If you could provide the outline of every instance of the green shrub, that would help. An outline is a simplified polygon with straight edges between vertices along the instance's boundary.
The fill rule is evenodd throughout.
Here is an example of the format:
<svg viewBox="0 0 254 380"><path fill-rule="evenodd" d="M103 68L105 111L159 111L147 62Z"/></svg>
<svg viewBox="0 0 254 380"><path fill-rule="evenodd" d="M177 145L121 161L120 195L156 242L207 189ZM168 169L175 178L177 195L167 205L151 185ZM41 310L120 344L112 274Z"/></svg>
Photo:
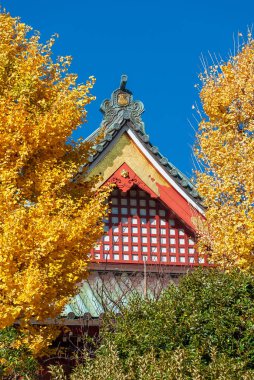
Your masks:
<svg viewBox="0 0 254 380"><path fill-rule="evenodd" d="M254 278L250 275L235 271L231 273L224 273L214 269L205 270L199 269L183 277L177 287L173 284L164 292L159 300L143 299L139 296L135 297L123 311L121 316L108 318L102 334L102 344L96 352L96 358L91 358L85 353L83 362L75 368L71 376L71 380L189 380L250 380L254 378ZM53 379L62 379L54 376Z"/></svg>
<svg viewBox="0 0 254 380"><path fill-rule="evenodd" d="M129 305L125 310L122 316L118 317L112 334L112 326L108 326L104 334L104 339L111 342L115 345L120 358L124 361L131 356L141 356L153 349L157 355L162 351L173 351L179 348L197 351L202 355L203 360L209 364L211 348L215 348L218 353L245 362L247 367L254 369L254 280L253 276L235 271L231 273L225 273L215 270L205 270L199 269L181 278L179 286L172 285L164 292L158 302L150 299L143 300L137 297Z"/></svg>
<svg viewBox="0 0 254 380"><path fill-rule="evenodd" d="M84 358L86 364L81 364L76 367L70 376L70 380L253 380L254 376L254 372L243 368L245 364L228 358L224 355L218 355L215 351L211 352L211 362L206 366L202 361L201 356L194 352L192 353L185 349L178 349L173 352L165 352L158 356L152 351L142 356L133 357L128 359L124 366L119 356L115 347L108 345L106 350L103 354L99 353L94 359L87 357ZM59 365L58 367L51 367L52 380L67 380L62 369Z"/></svg>
<svg viewBox="0 0 254 380"><path fill-rule="evenodd" d="M0 379L5 380L12 380L22 378L29 380L36 379L37 377L36 375L38 367L38 363L33 357L29 349L19 343L20 333L14 327L11 327L0 330Z"/></svg>

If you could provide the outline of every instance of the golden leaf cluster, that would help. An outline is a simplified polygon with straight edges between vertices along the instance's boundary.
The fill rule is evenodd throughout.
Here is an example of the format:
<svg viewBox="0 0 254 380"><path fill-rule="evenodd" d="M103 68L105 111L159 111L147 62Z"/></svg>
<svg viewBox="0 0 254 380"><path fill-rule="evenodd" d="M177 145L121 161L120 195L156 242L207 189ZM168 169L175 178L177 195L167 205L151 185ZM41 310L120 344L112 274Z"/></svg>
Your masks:
<svg viewBox="0 0 254 380"><path fill-rule="evenodd" d="M0 20L0 305L0 329L11 325L17 320L22 328L27 329L31 320L41 321L49 317L53 318L58 316L69 299L77 290L77 284L86 277L88 257L91 248L103 233L103 219L106 215L108 190L95 190L96 179L80 184L75 179L75 174L87 163L90 147L86 142L67 144L70 134L86 120L85 106L93 99L89 92L95 82L92 76L86 84L77 85L77 76L69 73L70 57L60 57L55 64L52 59L53 37L45 46L40 43L38 34L32 33L31 28L5 13L0 13ZM42 340L39 336L29 342L37 352L45 343L45 333Z"/></svg>
<svg viewBox="0 0 254 380"><path fill-rule="evenodd" d="M254 40L249 36L248 41L237 54L229 59L229 61L218 66L213 66L209 73L204 77L203 86L200 95L206 117L199 123L198 141L196 149L196 154L203 168L197 174L197 184L199 193L203 196L206 208L206 227L201 232L200 249L208 253L216 264L222 265L224 268L237 267L245 270L254 268L254 119Z"/></svg>

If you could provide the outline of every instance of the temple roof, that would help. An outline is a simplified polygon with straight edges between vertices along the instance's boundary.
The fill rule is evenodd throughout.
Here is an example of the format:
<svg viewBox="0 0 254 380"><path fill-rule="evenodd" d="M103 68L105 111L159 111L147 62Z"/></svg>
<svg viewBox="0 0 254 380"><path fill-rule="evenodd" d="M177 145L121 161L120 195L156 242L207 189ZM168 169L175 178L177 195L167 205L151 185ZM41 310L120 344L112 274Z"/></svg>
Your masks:
<svg viewBox="0 0 254 380"><path fill-rule="evenodd" d="M126 89L127 75L122 75L119 88L112 93L111 98L103 101L100 109L103 114L103 119L99 128L89 136L86 140L91 142L96 140L100 133L104 135L101 141L97 144L93 146L94 153L88 157L90 164L94 163L103 153L114 138L125 130L131 129L140 142L149 152L157 162L161 166L165 169L167 173L178 186L196 203L202 207L202 200L191 181L159 151L158 147L154 146L150 141L149 136L146 132L144 123L141 118L141 116L144 111L144 106L142 102L133 99L132 91Z"/></svg>
<svg viewBox="0 0 254 380"><path fill-rule="evenodd" d="M145 262L151 260L149 268L151 272L147 278L147 293L157 297L158 284L160 289L165 288L171 280L173 274L180 274L201 262L189 260L195 254L188 249L194 249L189 240L195 227L192 219L198 215L193 210L192 205L198 212L200 216L203 211L202 200L195 188L188 178L161 154L158 148L151 143L141 116L144 111L144 106L142 102L133 99L132 92L126 88L127 76L123 75L119 87L112 94L110 99L104 100L101 106L103 117L100 127L89 136L86 140L93 144L93 153L89 157L88 175L97 169L101 170L102 184L116 176L117 180L121 179L121 185L125 182L136 192L134 185L143 190L142 201L152 195L153 191L158 190L158 203L160 202L176 216L173 221L175 226L175 220L182 224L176 225L177 230L181 231L180 239L184 239L184 255L187 261L180 262L163 261L159 258L165 254L158 253L158 262L152 262L152 253L139 253L139 259L144 260L141 255L147 255ZM68 304L61 315L67 319L80 317L99 318L106 310L112 310L117 313L135 292L142 294L144 290L143 262L134 262L135 251L128 259L115 259L113 250L108 258L109 249L104 252L103 248L99 248L96 252L100 252L99 259L93 251L95 261L88 279L82 283L79 293ZM122 240L122 227L113 233L117 240L113 243L119 248L118 242ZM122 150L121 140L126 139L131 146L135 146L134 150ZM124 193L125 201L128 200L128 191L120 186L120 194ZM109 225L118 228L118 221L113 223L113 216L109 216ZM165 263L163 276L159 275L158 268L162 268L162 263ZM125 177L122 173L124 168L129 175ZM77 177L83 176L82 167ZM109 237L108 248L113 244ZM135 198L139 199L139 194L134 194ZM168 255L177 255L173 251ZM168 228L166 233L170 234L170 228ZM158 220L156 226L161 226ZM161 206L161 213L165 209ZM174 240L168 237L167 241ZM141 182L145 187L140 187ZM135 157L131 161L130 157ZM187 233L186 228L190 228ZM163 283L159 282L163 278ZM131 267L127 269L130 263Z"/></svg>

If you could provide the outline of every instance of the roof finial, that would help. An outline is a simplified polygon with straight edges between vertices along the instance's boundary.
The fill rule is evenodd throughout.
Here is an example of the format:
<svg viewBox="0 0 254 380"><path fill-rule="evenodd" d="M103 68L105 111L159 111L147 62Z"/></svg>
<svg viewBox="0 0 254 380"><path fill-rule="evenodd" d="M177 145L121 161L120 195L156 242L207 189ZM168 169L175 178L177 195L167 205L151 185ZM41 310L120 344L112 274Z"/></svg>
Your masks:
<svg viewBox="0 0 254 380"><path fill-rule="evenodd" d="M115 128L115 125L122 125L123 120L130 120L133 125L135 130L139 130L145 133L144 124L141 118L141 115L144 111L144 106L142 102L133 100L133 96L131 91L126 88L127 81L128 79L127 75L122 75L121 78L120 87L113 92L110 99L104 100L102 104L100 109L104 116L102 124L105 128L106 126L105 133L106 134Z"/></svg>
<svg viewBox="0 0 254 380"><path fill-rule="evenodd" d="M127 80L128 80L128 76L124 74L121 76L120 88L123 92L126 88Z"/></svg>

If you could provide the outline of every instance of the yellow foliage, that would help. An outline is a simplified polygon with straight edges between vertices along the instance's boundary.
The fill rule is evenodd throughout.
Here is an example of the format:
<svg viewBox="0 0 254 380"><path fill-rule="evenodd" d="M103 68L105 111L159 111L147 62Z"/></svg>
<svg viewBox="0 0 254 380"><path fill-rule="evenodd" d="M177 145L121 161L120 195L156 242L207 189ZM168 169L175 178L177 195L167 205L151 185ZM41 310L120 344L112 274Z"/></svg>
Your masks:
<svg viewBox="0 0 254 380"><path fill-rule="evenodd" d="M203 80L203 86L200 96L207 117L200 121L196 154L204 169L197 174L197 184L199 192L205 199L207 226L201 233L199 245L201 250L210 254L211 260L227 269L234 266L245 270L254 268L254 40L249 36L248 41L239 52L226 63L218 67L213 67Z"/></svg>
<svg viewBox="0 0 254 380"><path fill-rule="evenodd" d="M55 64L51 57L54 38L45 45L40 44L38 34L32 34L31 28L7 14L1 13L0 19L0 184L0 329L11 325L18 319L23 329L29 328L29 321L33 319L42 321L49 317L53 318L59 315L69 298L77 292L77 284L86 277L88 256L92 246L103 233L103 218L108 210L105 201L108 195L108 190L95 190L96 179L80 184L74 179L80 167L86 164L91 146L87 143L65 144L73 131L86 121L85 106L94 98L88 93L95 82L92 76L86 84L76 85L77 77L67 71L70 64L70 57L60 57ZM32 344L37 352L47 341L44 328L41 339L38 335Z"/></svg>

